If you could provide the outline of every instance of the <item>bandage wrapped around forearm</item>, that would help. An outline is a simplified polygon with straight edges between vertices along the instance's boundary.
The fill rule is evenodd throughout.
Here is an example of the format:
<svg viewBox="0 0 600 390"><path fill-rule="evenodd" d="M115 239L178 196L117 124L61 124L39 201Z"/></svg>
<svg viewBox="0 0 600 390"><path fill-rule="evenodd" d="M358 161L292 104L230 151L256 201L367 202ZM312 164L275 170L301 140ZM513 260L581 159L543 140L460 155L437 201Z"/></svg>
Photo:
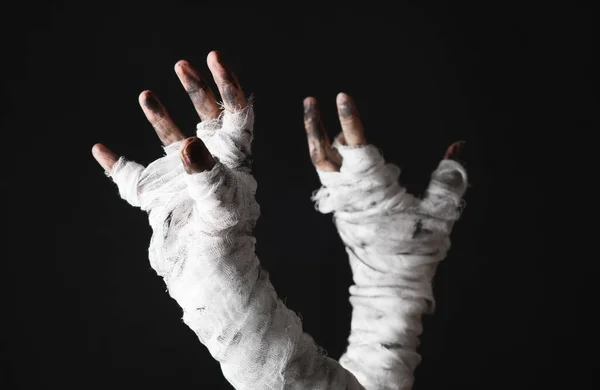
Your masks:
<svg viewBox="0 0 600 390"><path fill-rule="evenodd" d="M422 329L421 314L433 312L435 302L432 289L432 280L437 264L445 257L450 245L449 236L454 222L459 217L461 202L467 183L465 170L457 161L442 160L432 177L430 184L422 201L411 195L399 183L400 168L392 164L386 164L379 150L375 146L347 147L336 140L333 145L341 154L343 162L339 172L317 171L323 186L312 195L316 208L323 213L333 212L335 224L347 250L355 284L350 287L350 301L353 307L351 330L348 347L339 362L355 375L361 384L368 390L398 389L406 390L411 388L414 380L414 370L421 360L417 350Z"/></svg>
<svg viewBox="0 0 600 390"><path fill-rule="evenodd" d="M180 142L165 147L166 156L144 168L138 164L122 159L118 161L111 174L123 198L147 211L153 232L149 250L150 264L163 277L170 294L183 309L183 320L193 330L215 359L219 361L225 378L237 389L363 389L354 376L333 359L325 356L309 334L303 333L300 319L279 300L266 272L261 267L255 252L255 240L252 229L260 213L255 197L256 183L248 169L252 136L253 112L250 106L237 113L225 113L219 119L199 123L198 134L215 158L216 164L211 170L193 174L186 174L178 153Z"/></svg>

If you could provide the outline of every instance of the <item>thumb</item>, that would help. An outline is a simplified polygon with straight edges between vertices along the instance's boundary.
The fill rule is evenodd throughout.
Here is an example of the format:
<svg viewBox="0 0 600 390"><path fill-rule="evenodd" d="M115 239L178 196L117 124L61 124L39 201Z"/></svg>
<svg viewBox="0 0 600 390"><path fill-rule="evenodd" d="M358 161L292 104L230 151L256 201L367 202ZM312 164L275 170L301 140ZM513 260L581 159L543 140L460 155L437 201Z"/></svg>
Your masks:
<svg viewBox="0 0 600 390"><path fill-rule="evenodd" d="M92 149L92 154L99 164L105 171L105 174L112 179L117 186L121 197L133 206L139 207L140 205L138 188L141 175L144 169L143 166L133 161L130 161L123 157L118 155L102 144L95 144Z"/></svg>
<svg viewBox="0 0 600 390"><path fill-rule="evenodd" d="M464 157L465 143L461 141L452 144L448 149L444 158L433 173L429 185L421 202L421 206L428 212L439 217L454 220L458 218L462 204L462 198L467 188L467 173L463 163Z"/></svg>
<svg viewBox="0 0 600 390"><path fill-rule="evenodd" d="M195 137L190 137L184 140L180 148L180 155L185 169L188 174L199 173L213 168L215 164L213 157L201 139Z"/></svg>

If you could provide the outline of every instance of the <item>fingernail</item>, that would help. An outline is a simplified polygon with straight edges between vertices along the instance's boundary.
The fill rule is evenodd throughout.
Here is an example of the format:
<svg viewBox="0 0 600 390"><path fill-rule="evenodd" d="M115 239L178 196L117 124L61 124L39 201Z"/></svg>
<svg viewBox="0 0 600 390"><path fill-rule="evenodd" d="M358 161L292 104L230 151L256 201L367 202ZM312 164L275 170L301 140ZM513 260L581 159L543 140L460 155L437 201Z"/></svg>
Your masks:
<svg viewBox="0 0 600 390"><path fill-rule="evenodd" d="M336 102L339 106L340 105L348 104L350 100L348 95L346 93L340 92L336 97Z"/></svg>
<svg viewBox="0 0 600 390"><path fill-rule="evenodd" d="M312 111L315 105L314 106L314 101L311 99L305 99L303 102L304 110L305 114L307 114Z"/></svg>
<svg viewBox="0 0 600 390"><path fill-rule="evenodd" d="M203 142L198 138L195 137L191 140L190 140L182 151L182 158L184 161L184 167L186 172L190 174L212 169L215 165L215 161Z"/></svg>
<svg viewBox="0 0 600 390"><path fill-rule="evenodd" d="M205 149L203 144L198 138L194 138L193 140L188 143L184 150L184 155L186 159L189 164L193 164L197 163L203 159Z"/></svg>
<svg viewBox="0 0 600 390"><path fill-rule="evenodd" d="M146 94L146 97L144 101L145 106L149 109L154 112L159 112L162 110L161 105L156 96L151 92L150 92Z"/></svg>
<svg viewBox="0 0 600 390"><path fill-rule="evenodd" d="M448 149L444 158L456 161L464 165L465 160L466 156L466 141L459 141L452 144Z"/></svg>

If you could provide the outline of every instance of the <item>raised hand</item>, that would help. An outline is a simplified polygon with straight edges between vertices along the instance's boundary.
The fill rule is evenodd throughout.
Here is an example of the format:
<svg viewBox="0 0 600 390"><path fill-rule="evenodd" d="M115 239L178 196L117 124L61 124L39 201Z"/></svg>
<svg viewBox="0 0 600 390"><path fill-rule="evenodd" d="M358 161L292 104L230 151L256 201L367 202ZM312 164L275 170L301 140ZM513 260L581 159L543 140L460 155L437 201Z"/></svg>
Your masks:
<svg viewBox="0 0 600 390"><path fill-rule="evenodd" d="M196 69L188 61L182 60L175 64L175 71L186 91L189 95L201 121L205 121L217 119L221 112L214 93L202 78ZM148 90L142 92L139 97L139 103L146 117L153 127L165 147L187 138L175 124L166 109L153 92ZM244 94L237 79L224 62L219 52L211 51L207 58L207 63L222 96L224 109L231 112L245 108L247 104ZM214 162L202 142L194 136L181 145L181 156L187 171L192 172L199 172L212 168ZM119 156L102 144L95 144L92 150L93 155L104 170L110 173ZM196 161L189 161L190 158Z"/></svg>
<svg viewBox="0 0 600 390"><path fill-rule="evenodd" d="M251 144L253 135L254 113L252 105L247 103L236 77L228 69L217 52L210 52L207 61L223 100L223 111L197 71L184 61L178 62L175 69L202 121L197 125L197 137L186 138L173 122L166 110L151 92L145 90L140 96L140 104L163 144L166 154L146 167L118 156L99 143L93 147L93 155L118 186L121 196L131 204L147 211L153 232L149 249L150 264L165 281L169 293L182 308L184 320L219 363L225 376L236 389L342 389L359 390L363 389L354 376L336 361L324 355L309 335L303 332L300 319L280 301L254 252L255 240L252 229L259 215L259 207L255 199L256 182L250 173Z"/></svg>
<svg viewBox="0 0 600 390"><path fill-rule="evenodd" d="M413 373L420 360L417 350L422 329L421 314L433 312L435 302L431 283L438 262L444 258L450 246L449 236L454 222L460 215L462 197L467 185L465 169L458 159L464 143L458 142L451 145L434 173L424 197L420 199L408 193L397 181L401 170L393 164L386 164L377 148L367 143L356 106L348 95L342 93L337 96L337 106L342 130L331 144L322 124L316 100L311 97L304 99L304 120L311 158L323 186L312 195L318 210L324 213L333 212L335 224L347 250L355 284L350 289L353 314L348 348L339 362L355 375L366 389L411 389L413 382Z"/></svg>

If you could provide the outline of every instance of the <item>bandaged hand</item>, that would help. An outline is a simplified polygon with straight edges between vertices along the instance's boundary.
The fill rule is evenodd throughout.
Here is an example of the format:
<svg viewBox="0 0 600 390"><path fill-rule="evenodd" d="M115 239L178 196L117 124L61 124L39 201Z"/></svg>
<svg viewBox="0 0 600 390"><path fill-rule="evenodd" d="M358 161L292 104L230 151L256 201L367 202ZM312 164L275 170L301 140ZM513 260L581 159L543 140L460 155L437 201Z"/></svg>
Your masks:
<svg viewBox="0 0 600 390"><path fill-rule="evenodd" d="M467 186L466 168L457 160L463 146L462 142L452 144L432 176L427 190L421 200L410 194L398 182L400 167L385 162L378 148L367 143L361 121L354 103L349 95L341 93L337 98L337 107L342 130L331 144L323 127L317 102L312 96L304 100L305 123L310 155L323 187L313 193L316 209L323 213L333 213L333 219L348 254L355 284L350 287L350 301L353 307L351 330L347 349L340 359L340 363L355 375L366 389L411 389L414 379L414 370L421 360L417 350L422 329L421 316L434 311L435 303L432 288L432 281L438 262L444 259L450 246L449 234L461 211L461 200Z"/></svg>
<svg viewBox="0 0 600 390"><path fill-rule="evenodd" d="M219 363L226 379L237 389L363 389L354 376L336 361L326 356L309 335L303 332L300 319L279 300L266 271L262 269L254 251L255 241L251 231L261 211L255 199L256 183L250 172L251 143L253 135L254 113L252 105L247 102L236 78L223 62L218 52L210 52L207 62L223 101L222 110L214 94L193 67L185 61L177 62L175 69L201 120L197 128L197 137L186 138L174 123L164 107L150 91L144 91L140 96L141 107L164 145L165 155L145 167L117 155L101 144L95 145L92 151L96 159L116 183L123 199L147 212L153 232L149 249L150 264L164 280L169 294L182 308L184 321Z"/></svg>

